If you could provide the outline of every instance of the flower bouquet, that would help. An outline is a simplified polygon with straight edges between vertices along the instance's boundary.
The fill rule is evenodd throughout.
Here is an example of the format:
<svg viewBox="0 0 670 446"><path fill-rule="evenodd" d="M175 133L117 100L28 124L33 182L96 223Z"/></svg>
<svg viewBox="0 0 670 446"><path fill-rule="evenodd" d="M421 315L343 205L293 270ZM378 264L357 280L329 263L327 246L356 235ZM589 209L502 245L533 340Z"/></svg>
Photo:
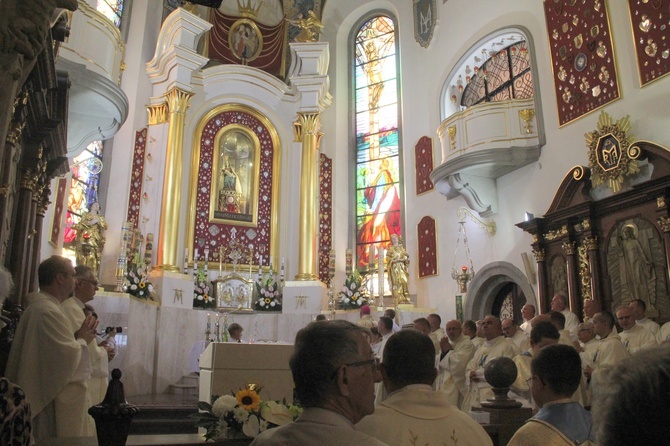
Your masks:
<svg viewBox="0 0 670 446"><path fill-rule="evenodd" d="M193 305L194 308L202 308L211 309L216 308L216 304L215 300L211 294L210 282L208 280L204 268L198 268L195 278Z"/></svg>
<svg viewBox="0 0 670 446"><path fill-rule="evenodd" d="M256 282L255 286L257 295L257 299L254 305L254 309L261 311L282 311L282 294L278 284L274 276L263 278L259 276L259 278Z"/></svg>
<svg viewBox="0 0 670 446"><path fill-rule="evenodd" d="M199 413L190 415L196 420L196 426L206 429L205 440L211 440L219 438L237 438L254 437L265 430L287 424L295 420L302 411L301 407L288 404L284 401L263 401L259 395L261 388L253 384L249 384L238 392L218 397L212 396L212 404L202 401L198 402Z"/></svg>
<svg viewBox="0 0 670 446"><path fill-rule="evenodd" d="M132 256L130 261L127 267L127 271L124 282L124 291L138 298L145 299L149 299L153 300L154 289L152 284L148 280L147 266L143 258L140 254L139 250L136 250Z"/></svg>
<svg viewBox="0 0 670 446"><path fill-rule="evenodd" d="M353 271L346 279L342 289L339 293L339 304L340 308L345 310L352 309L360 309L360 307L369 303L368 298L368 292L363 283L362 278L357 270L355 268Z"/></svg>

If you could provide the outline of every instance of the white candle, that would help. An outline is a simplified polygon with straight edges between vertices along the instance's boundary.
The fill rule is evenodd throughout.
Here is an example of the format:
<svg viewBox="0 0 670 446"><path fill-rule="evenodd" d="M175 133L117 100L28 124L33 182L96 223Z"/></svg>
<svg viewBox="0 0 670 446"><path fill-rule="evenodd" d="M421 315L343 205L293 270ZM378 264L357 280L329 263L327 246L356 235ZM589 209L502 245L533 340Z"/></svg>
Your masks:
<svg viewBox="0 0 670 446"><path fill-rule="evenodd" d="M383 299L384 291L384 248L379 247L378 264L378 272L379 286L378 288L379 294Z"/></svg>
<svg viewBox="0 0 670 446"><path fill-rule="evenodd" d="M370 246L369 244L369 269L370 269L374 266L375 258L375 246L371 244Z"/></svg>
<svg viewBox="0 0 670 446"><path fill-rule="evenodd" d="M195 248L194 253L194 259L193 257L194 265L195 265L196 261L197 263L198 257L198 250L199 249Z"/></svg>
<svg viewBox="0 0 670 446"><path fill-rule="evenodd" d="M209 250L210 249L206 248L204 250L204 262L207 263L209 258L208 255L209 257Z"/></svg>

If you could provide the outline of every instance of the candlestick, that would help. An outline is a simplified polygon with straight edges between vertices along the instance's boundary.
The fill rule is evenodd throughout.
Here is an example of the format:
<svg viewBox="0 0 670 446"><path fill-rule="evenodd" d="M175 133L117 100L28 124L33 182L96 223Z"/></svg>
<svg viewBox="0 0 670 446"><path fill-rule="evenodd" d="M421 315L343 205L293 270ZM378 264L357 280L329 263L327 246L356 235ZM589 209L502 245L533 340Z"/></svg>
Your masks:
<svg viewBox="0 0 670 446"><path fill-rule="evenodd" d="M380 246L379 250L378 265L378 277L379 281L378 292L380 298L383 302L384 290L384 248Z"/></svg>
<svg viewBox="0 0 670 446"><path fill-rule="evenodd" d="M207 313L207 325L206 323L207 330L210 330L211 326L211 317L210 313Z"/></svg>
<svg viewBox="0 0 670 446"><path fill-rule="evenodd" d="M348 278L352 273L352 262L353 254L351 249L346 249L346 254L345 252L346 260L346 267L345 272Z"/></svg>
<svg viewBox="0 0 670 446"><path fill-rule="evenodd" d="M205 277L207 277L208 271L209 251L209 248L205 248L204 253L204 262L203 266L204 272Z"/></svg>
<svg viewBox="0 0 670 446"><path fill-rule="evenodd" d="M220 247L219 250L219 277L222 277L222 273L223 257L223 247Z"/></svg>
<svg viewBox="0 0 670 446"><path fill-rule="evenodd" d="M188 247L185 247L184 250L184 258L183 264L184 274L188 274Z"/></svg>
<svg viewBox="0 0 670 446"><path fill-rule="evenodd" d="M369 247L369 270L371 270L374 268L375 260L375 246L371 244Z"/></svg>
<svg viewBox="0 0 670 446"><path fill-rule="evenodd" d="M336 259L335 250L330 250L329 261L329 278L332 280L335 274L335 263Z"/></svg>

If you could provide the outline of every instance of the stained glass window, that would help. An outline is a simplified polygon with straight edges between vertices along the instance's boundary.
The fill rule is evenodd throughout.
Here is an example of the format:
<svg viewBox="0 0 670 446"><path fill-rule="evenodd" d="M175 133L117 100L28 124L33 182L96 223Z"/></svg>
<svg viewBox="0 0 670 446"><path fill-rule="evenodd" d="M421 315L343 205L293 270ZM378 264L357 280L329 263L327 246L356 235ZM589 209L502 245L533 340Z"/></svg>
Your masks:
<svg viewBox="0 0 670 446"><path fill-rule="evenodd" d="M111 21L116 27L120 27L122 15L124 4L124 0L98 0L97 7L97 11L101 13Z"/></svg>
<svg viewBox="0 0 670 446"><path fill-rule="evenodd" d="M356 219L357 267L365 270L369 263L369 249L372 244L378 249L389 245L391 234L402 235L400 191L400 150L398 132L398 94L396 29L393 20L386 16L376 16L366 21L359 29L355 38L355 70L354 74L356 150Z"/></svg>
<svg viewBox="0 0 670 446"><path fill-rule="evenodd" d="M76 236L76 232L73 228L79 221L82 214L89 211L91 204L98 201L98 188L101 169L102 171L102 141L94 141L79 155L71 162L71 170L72 174L71 185L65 224L63 245L65 250L74 251L74 244Z"/></svg>

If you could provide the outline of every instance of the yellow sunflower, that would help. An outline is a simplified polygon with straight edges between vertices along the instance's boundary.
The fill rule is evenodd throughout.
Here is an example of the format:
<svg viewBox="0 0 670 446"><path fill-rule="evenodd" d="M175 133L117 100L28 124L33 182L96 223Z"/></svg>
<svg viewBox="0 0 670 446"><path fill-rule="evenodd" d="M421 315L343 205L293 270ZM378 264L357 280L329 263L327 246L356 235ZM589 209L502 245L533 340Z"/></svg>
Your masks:
<svg viewBox="0 0 670 446"><path fill-rule="evenodd" d="M237 401L246 411L257 410L260 408L261 399L259 395L256 391L251 389L246 388L238 391L235 395Z"/></svg>

